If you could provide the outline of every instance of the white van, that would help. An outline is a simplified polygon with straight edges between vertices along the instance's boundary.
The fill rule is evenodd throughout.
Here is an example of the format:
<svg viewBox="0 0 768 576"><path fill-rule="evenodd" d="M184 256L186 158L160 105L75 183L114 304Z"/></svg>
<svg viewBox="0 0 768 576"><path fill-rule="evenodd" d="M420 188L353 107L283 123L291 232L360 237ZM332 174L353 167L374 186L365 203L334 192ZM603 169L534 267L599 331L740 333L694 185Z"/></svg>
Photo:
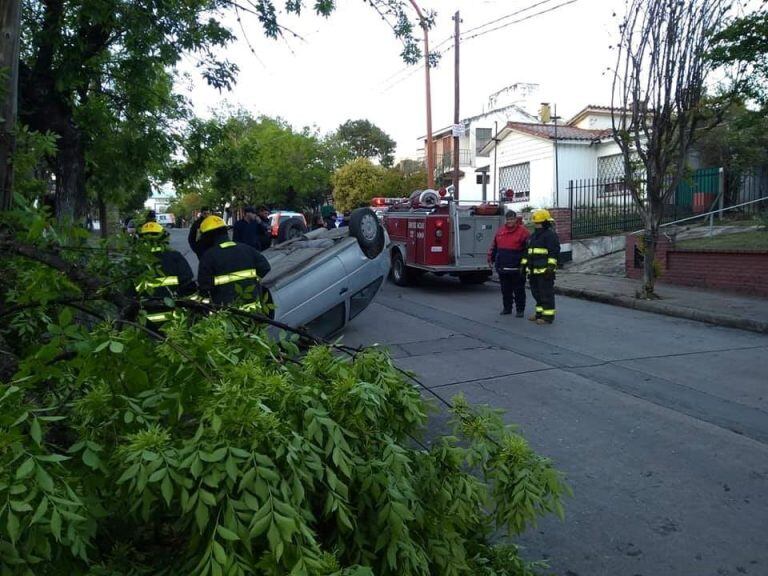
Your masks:
<svg viewBox="0 0 768 576"><path fill-rule="evenodd" d="M175 216L171 213L161 213L156 215L156 222L167 228L172 228L175 223Z"/></svg>

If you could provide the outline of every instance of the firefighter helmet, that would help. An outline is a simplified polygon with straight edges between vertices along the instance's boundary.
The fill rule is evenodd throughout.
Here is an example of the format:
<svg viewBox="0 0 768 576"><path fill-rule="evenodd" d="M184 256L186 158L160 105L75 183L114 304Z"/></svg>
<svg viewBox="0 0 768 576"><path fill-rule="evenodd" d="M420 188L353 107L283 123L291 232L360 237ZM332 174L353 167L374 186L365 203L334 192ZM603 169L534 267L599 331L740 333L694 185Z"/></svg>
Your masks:
<svg viewBox="0 0 768 576"><path fill-rule="evenodd" d="M553 220L548 210L544 209L538 209L533 212L532 216L532 220L535 224L554 221Z"/></svg>
<svg viewBox="0 0 768 576"><path fill-rule="evenodd" d="M139 229L138 233L140 236L151 235L164 235L166 232L162 225L154 221L149 221L142 225Z"/></svg>
<svg viewBox="0 0 768 576"><path fill-rule="evenodd" d="M202 234L223 228L226 228L227 226L224 220L220 217L216 215L210 215L205 218L202 222L199 229L201 234Z"/></svg>

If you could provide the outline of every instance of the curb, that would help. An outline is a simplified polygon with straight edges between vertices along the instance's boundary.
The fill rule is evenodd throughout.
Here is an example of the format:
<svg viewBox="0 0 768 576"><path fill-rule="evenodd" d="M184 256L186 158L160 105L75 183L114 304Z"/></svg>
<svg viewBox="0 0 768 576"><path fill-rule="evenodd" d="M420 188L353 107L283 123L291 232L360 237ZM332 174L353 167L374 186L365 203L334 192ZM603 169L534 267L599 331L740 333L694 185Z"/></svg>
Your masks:
<svg viewBox="0 0 768 576"><path fill-rule="evenodd" d="M649 301L625 296L574 288L559 286L555 284L555 293L560 295L613 305L659 314L688 319L711 324L761 333L768 333L768 323L742 318L717 314L693 309L674 306L657 301Z"/></svg>

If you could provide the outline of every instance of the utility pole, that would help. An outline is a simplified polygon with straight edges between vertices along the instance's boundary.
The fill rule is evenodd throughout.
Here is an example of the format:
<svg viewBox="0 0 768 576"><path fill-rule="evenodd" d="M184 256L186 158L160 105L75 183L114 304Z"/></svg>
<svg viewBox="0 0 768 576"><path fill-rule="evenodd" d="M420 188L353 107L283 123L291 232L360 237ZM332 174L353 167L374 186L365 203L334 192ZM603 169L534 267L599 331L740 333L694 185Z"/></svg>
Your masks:
<svg viewBox="0 0 768 576"><path fill-rule="evenodd" d="M20 0L3 0L0 10L0 71L8 71L0 76L3 80L0 90L2 97L0 104L0 210L6 210L10 209L12 202L13 170L12 157L15 150L15 135L18 93L18 73L20 30Z"/></svg>
<svg viewBox="0 0 768 576"><path fill-rule="evenodd" d="M453 142L454 146L453 153L453 163L454 169L453 173L454 199L459 201L460 159L460 139L458 131L458 127L460 122L460 88L459 75L460 59L459 55L460 41L460 12L457 10L453 18L455 23L455 65L454 96L455 100L454 107L454 135Z"/></svg>
<svg viewBox="0 0 768 576"><path fill-rule="evenodd" d="M559 207L559 163L558 156L559 158L558 149L559 144L558 137L557 121L561 118L557 115L557 105L554 103L554 114L553 118L554 124L555 168L555 190L554 207Z"/></svg>
<svg viewBox="0 0 768 576"><path fill-rule="evenodd" d="M419 7L414 0L409 0L416 11L422 28L424 33L424 50L425 68L426 90L426 108L427 124L426 147L427 175L427 185L429 189L434 189L434 172L435 168L434 153L432 143L431 93L430 78L430 58L428 34L428 23Z"/></svg>

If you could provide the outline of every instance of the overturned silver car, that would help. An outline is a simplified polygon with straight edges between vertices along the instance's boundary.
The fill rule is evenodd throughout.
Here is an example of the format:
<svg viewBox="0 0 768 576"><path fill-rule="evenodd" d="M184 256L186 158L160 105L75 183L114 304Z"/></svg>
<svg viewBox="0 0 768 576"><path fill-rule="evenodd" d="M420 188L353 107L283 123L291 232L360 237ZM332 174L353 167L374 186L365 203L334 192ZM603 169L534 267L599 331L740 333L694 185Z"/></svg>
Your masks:
<svg viewBox="0 0 768 576"><path fill-rule="evenodd" d="M297 221L292 233L287 234L288 240L263 251L271 266L271 270L262 280L262 285L268 292L274 307L274 319L291 326L306 328L311 334L326 336L336 333L367 307L381 288L389 272L389 260L385 247L389 242L386 232L373 211L367 208L360 208L352 213L348 227L332 229L320 229L305 233Z"/></svg>

